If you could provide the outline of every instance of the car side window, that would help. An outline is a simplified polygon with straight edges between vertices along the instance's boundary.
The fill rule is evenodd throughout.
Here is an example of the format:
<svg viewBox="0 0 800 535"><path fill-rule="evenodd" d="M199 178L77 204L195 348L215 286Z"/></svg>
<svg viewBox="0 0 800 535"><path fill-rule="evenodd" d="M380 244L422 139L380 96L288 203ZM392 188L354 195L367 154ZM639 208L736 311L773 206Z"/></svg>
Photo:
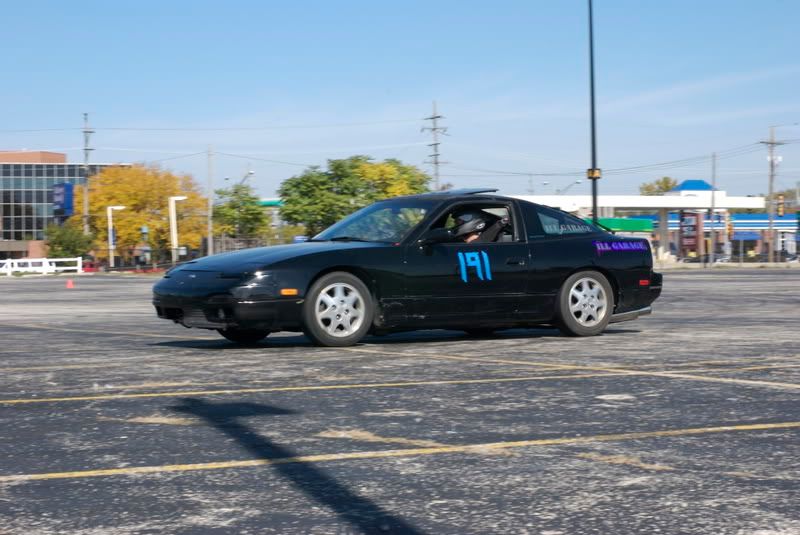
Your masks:
<svg viewBox="0 0 800 535"><path fill-rule="evenodd" d="M524 205L523 210L524 217L528 239L557 236L590 234L599 232L597 228L574 216L565 212L541 206L529 205Z"/></svg>
<svg viewBox="0 0 800 535"><path fill-rule="evenodd" d="M470 209L483 214L488 226L484 232L482 243L492 242L499 243L517 241L515 230L516 226L510 205L493 203L461 203L444 214L433 223L430 228L443 228L455 230L456 225L456 215ZM455 240L451 243L462 243L462 240Z"/></svg>

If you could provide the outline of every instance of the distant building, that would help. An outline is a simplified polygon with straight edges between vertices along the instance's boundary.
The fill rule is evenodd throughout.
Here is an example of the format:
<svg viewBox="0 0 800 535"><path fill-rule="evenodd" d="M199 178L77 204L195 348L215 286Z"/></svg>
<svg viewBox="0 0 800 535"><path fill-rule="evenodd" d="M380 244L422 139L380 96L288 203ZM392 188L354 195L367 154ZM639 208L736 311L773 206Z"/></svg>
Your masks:
<svg viewBox="0 0 800 535"><path fill-rule="evenodd" d="M58 184L83 185L83 164L67 163L65 154L45 151L0 151L0 259L34 257L44 256L44 232L47 226L55 222L53 203L53 185ZM117 164L89 164L89 176L94 175L106 167Z"/></svg>

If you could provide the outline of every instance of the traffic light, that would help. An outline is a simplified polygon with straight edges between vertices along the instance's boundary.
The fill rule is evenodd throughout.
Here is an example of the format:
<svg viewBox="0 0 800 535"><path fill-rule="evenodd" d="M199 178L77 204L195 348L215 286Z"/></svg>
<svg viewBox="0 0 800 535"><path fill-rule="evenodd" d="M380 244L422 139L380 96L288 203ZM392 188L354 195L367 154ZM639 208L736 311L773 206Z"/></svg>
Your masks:
<svg viewBox="0 0 800 535"><path fill-rule="evenodd" d="M728 240L733 240L734 228L732 216L728 213L726 216L726 226L728 238Z"/></svg>
<svg viewBox="0 0 800 535"><path fill-rule="evenodd" d="M780 193L777 197L777 216L779 217L783 217L785 213L785 202L784 195Z"/></svg>

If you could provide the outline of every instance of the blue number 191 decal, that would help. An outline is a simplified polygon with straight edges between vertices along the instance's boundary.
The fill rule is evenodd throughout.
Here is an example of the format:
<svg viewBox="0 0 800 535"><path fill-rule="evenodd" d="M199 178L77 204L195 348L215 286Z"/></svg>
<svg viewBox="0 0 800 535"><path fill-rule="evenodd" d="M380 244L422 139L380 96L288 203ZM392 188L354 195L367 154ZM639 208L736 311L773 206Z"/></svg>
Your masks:
<svg viewBox="0 0 800 535"><path fill-rule="evenodd" d="M483 251L479 252L458 252L461 279L466 283L468 280L468 267L474 268L476 276L482 281L487 280L492 281L492 276L489 258L486 252Z"/></svg>

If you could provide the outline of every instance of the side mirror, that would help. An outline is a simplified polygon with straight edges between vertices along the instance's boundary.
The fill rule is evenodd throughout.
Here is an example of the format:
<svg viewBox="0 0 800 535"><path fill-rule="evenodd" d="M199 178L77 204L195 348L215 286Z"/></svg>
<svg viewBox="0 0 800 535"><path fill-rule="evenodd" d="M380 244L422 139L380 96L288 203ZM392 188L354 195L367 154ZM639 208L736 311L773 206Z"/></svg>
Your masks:
<svg viewBox="0 0 800 535"><path fill-rule="evenodd" d="M448 229L442 228L431 229L431 230L424 234L418 242L419 246L426 246L438 243L450 242L454 240L452 233Z"/></svg>

